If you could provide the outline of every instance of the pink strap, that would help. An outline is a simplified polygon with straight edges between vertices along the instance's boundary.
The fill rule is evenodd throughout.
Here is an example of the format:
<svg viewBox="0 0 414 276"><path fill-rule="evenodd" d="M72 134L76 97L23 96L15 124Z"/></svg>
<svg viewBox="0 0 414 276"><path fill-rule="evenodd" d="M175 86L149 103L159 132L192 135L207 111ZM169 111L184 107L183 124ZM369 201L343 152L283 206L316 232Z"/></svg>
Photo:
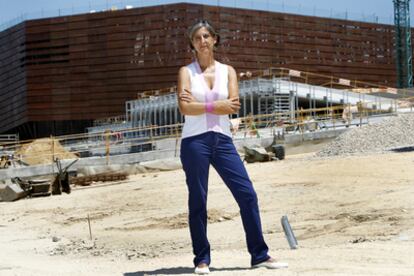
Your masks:
<svg viewBox="0 0 414 276"><path fill-rule="evenodd" d="M212 102L206 102L205 105L205 111L208 113L212 113L214 109L214 103Z"/></svg>

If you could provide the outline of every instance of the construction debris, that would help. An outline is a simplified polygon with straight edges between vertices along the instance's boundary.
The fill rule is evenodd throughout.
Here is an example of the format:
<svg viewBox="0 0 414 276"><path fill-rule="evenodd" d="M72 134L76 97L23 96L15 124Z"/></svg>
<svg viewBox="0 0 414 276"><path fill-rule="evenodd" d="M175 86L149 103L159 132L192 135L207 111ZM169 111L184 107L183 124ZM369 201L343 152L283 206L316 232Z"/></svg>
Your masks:
<svg viewBox="0 0 414 276"><path fill-rule="evenodd" d="M244 146L245 156L244 155L244 160L248 163L261 162L265 162L272 161L275 157L273 153L268 152L262 147L250 147Z"/></svg>
<svg viewBox="0 0 414 276"><path fill-rule="evenodd" d="M10 180L6 181L6 186L0 189L0 201L13 201L27 196L31 197L42 196L47 196L61 194L62 191L69 194L71 190L69 180L68 168L74 164L78 159L75 160L68 165L64 169L62 166L59 159L55 160L58 170L58 172L54 178L54 180L48 179L36 179L32 178L24 179L19 177L15 177Z"/></svg>
<svg viewBox="0 0 414 276"><path fill-rule="evenodd" d="M0 201L13 201L27 197L58 195L64 192L68 194L71 192L70 184L75 185L87 186L95 182L122 181L128 179L128 174L124 172L113 172L96 174L96 175L74 177L76 176L70 176L67 170L73 163L64 168L59 165L58 166L59 171L54 179L24 179L17 177L7 181L7 183L0 186ZM57 159L57 164L60 164L58 160Z"/></svg>
<svg viewBox="0 0 414 276"><path fill-rule="evenodd" d="M155 171L153 170L160 171L167 171L180 169L183 167L179 158L164 158L166 159L161 159L149 161L141 162L138 164L140 165L146 169L150 171Z"/></svg>
<svg viewBox="0 0 414 276"><path fill-rule="evenodd" d="M0 189L0 201L14 201L27 196L28 192L22 189L19 185L14 183L12 183L5 185L5 187L1 188Z"/></svg>
<svg viewBox="0 0 414 276"><path fill-rule="evenodd" d="M17 200L29 196L29 197L42 196L48 196L52 193L50 191L51 183L51 179L23 179L16 177L10 180L6 181L7 183L2 187L0 187L0 201L6 201L8 202Z"/></svg>
<svg viewBox="0 0 414 276"><path fill-rule="evenodd" d="M12 181L17 184L26 192L28 196L32 197L41 196L50 196L51 194L50 190L51 184L52 183L50 179L35 179L25 180L18 177L16 177L12 179Z"/></svg>
<svg viewBox="0 0 414 276"><path fill-rule="evenodd" d="M57 157L55 160L56 165L58 169L58 172L53 183L52 188L52 194L57 195L55 194L60 194L63 192L62 191L68 194L71 192L70 186L68 169L75 163L79 160L77 158L64 168L63 168L61 163L59 159Z"/></svg>
<svg viewBox="0 0 414 276"><path fill-rule="evenodd" d="M266 162L276 160L283 160L285 157L285 150L284 146L275 144L273 144L265 148L260 146L249 147L245 146L243 147L245 152L244 160L248 163L261 162Z"/></svg>
<svg viewBox="0 0 414 276"><path fill-rule="evenodd" d="M101 174L85 176L74 177L70 177L70 182L74 185L86 186L90 185L95 182L119 181L126 180L129 174L125 173L101 173Z"/></svg>
<svg viewBox="0 0 414 276"><path fill-rule="evenodd" d="M12 156L8 155L2 155L0 158L0 169L5 169L9 167L10 165L11 167L12 161Z"/></svg>
<svg viewBox="0 0 414 276"><path fill-rule="evenodd" d="M316 155L320 157L326 157L340 155L347 155L369 153L378 153L398 148L414 146L414 114L410 114L401 114L397 116L389 118L376 124L371 124L358 128L354 128L344 133L329 144L319 152Z"/></svg>

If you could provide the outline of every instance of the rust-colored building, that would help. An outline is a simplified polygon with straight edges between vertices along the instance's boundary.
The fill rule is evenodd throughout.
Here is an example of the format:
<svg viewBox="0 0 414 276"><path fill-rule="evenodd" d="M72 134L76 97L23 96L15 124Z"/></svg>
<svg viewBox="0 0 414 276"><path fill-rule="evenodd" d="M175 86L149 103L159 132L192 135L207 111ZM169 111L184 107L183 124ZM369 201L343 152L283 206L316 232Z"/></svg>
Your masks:
<svg viewBox="0 0 414 276"><path fill-rule="evenodd" d="M188 4L165 5L25 21L0 33L0 97L1 101L0 133L18 132L22 138L29 138L81 132L96 119L124 114L126 101L135 98L140 91L169 87L175 84L178 68L191 61L192 57L185 34L189 26L199 19L208 19L221 33L221 45L218 49L217 59L234 66L238 71L261 69L272 67L283 67L394 86L396 81L393 44L394 26L252 10Z"/></svg>

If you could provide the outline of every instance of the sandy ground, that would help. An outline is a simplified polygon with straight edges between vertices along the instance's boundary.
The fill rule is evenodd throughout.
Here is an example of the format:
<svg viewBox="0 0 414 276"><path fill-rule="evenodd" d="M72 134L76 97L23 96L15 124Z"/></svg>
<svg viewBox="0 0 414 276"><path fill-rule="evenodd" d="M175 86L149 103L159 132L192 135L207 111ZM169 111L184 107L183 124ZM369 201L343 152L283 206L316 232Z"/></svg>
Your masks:
<svg viewBox="0 0 414 276"><path fill-rule="evenodd" d="M313 158L310 154L289 156L283 161L246 165L258 194L261 211L264 234L272 256L289 263L289 268L276 271L261 269L250 270L248 255L237 205L216 172L212 169L209 193L209 236L212 249L212 275L414 275L414 152L382 154L324 159ZM128 181L75 188L70 195L26 199L10 203L0 203L0 275L125 275L129 276L150 275L191 275L193 271L190 238L186 223L187 209L187 193L183 171L170 171L131 176ZM281 216L287 214L298 240L299 246L298 250L290 250L280 223ZM89 214L93 236L91 241L87 218Z"/></svg>

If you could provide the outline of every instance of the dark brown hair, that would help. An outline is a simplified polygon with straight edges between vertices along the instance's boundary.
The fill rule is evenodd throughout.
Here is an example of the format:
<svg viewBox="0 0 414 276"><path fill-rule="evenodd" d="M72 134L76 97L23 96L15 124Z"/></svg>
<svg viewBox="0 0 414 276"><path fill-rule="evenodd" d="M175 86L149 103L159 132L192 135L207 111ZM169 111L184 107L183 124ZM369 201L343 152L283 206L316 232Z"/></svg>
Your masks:
<svg viewBox="0 0 414 276"><path fill-rule="evenodd" d="M198 31L200 28L205 27L207 30L216 40L215 46L217 46L219 45L220 37L219 35L214 28L209 22L205 20L201 20L193 25L189 30L188 33L189 42L191 49L194 49L192 42L193 37L196 31Z"/></svg>

